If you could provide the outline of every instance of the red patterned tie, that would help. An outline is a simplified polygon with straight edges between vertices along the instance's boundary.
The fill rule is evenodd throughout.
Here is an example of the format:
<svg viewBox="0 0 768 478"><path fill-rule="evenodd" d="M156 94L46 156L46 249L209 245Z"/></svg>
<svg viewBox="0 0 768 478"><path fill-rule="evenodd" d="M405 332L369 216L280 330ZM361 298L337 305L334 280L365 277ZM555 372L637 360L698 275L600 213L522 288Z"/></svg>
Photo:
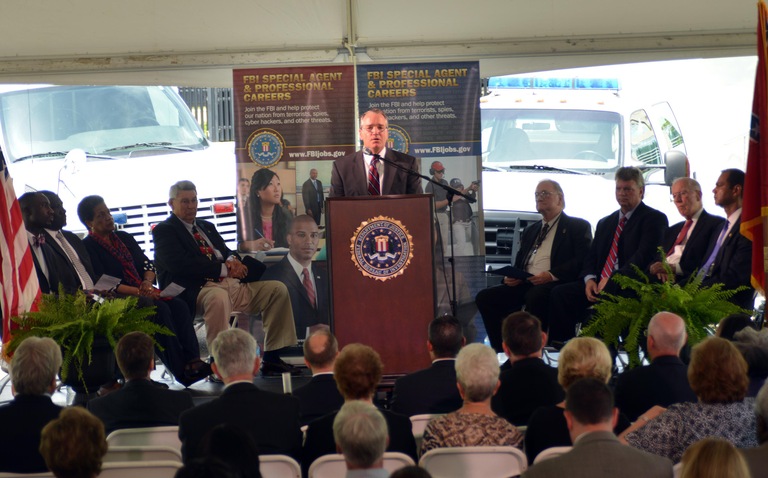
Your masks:
<svg viewBox="0 0 768 478"><path fill-rule="evenodd" d="M309 273L308 269L304 268L302 272L303 284L306 290L309 300L313 307L316 307L316 298L315 293Z"/></svg>
<svg viewBox="0 0 768 478"><path fill-rule="evenodd" d="M688 219L685 223L677 237L673 245L667 253L667 257L668 256L674 253L675 247L682 244L686 238L687 234L691 227L693 222L692 219Z"/></svg>
<svg viewBox="0 0 768 478"><path fill-rule="evenodd" d="M381 195L380 188L379 174L377 167L380 157L378 154L374 154L369 166L368 171L368 175L367 182L369 195L376 196Z"/></svg>
<svg viewBox="0 0 768 478"><path fill-rule="evenodd" d="M619 239L626 221L626 215L620 219L620 220L615 232L608 257L602 270L601 279L609 278L616 266L618 259L618 245Z"/></svg>

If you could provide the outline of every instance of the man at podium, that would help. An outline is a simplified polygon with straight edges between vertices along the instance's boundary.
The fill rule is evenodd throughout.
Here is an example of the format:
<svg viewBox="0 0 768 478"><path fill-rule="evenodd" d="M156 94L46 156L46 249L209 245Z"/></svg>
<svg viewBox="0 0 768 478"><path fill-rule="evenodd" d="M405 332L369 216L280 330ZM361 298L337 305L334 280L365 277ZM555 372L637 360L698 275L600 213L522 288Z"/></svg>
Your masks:
<svg viewBox="0 0 768 478"><path fill-rule="evenodd" d="M330 197L395 195L400 194L418 194L423 193L420 176L410 175L386 162L392 162L418 173L417 159L387 147L388 137L388 121L384 111L377 109L367 110L361 117L359 133L364 145L362 150L334 161L331 179Z"/></svg>

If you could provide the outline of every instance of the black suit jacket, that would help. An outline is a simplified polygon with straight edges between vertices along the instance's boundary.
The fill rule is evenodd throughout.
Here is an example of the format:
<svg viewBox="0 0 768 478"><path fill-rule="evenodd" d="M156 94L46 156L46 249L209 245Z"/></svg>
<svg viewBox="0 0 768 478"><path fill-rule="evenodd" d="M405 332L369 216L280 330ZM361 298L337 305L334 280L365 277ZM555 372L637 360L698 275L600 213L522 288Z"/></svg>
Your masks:
<svg viewBox="0 0 768 478"><path fill-rule="evenodd" d="M334 161L332 171L330 197L368 196L367 184L367 173L362 151L357 152ZM383 185L381 195L412 194L422 194L421 177L414 175L409 175L405 172L397 169L388 164L384 163L384 174ZM397 163L408 169L418 172L418 166L416 158L387 148L384 158Z"/></svg>
<svg viewBox="0 0 768 478"><path fill-rule="evenodd" d="M329 290L328 279L326 271L318 267L312 267L312 273L315 279L317 307L315 308L310 302L305 288L294 270L287 257L283 257L278 263L266 269L262 277L263 280L274 280L282 282L286 285L290 296L297 334L300 338L304 338L307 327L318 324L329 324Z"/></svg>
<svg viewBox="0 0 768 478"><path fill-rule="evenodd" d="M324 374L313 376L307 384L294 390L293 395L299 399L301 408L301 426L306 425L312 421L334 411L339 410L345 401L339 392L334 378L331 373L324 373Z"/></svg>
<svg viewBox="0 0 768 478"><path fill-rule="evenodd" d="M156 225L152 232L155 249L155 262L160 287L164 288L174 282L186 288L179 297L187 303L193 316L195 315L195 302L201 288L206 282L218 280L221 273L221 266L223 261L209 258L201 252L197 243L180 219L172 213L167 219ZM197 219L194 224L206 235L213 245L222 255L224 260L231 255L240 256L228 248L223 239L216 230L214 225L208 221ZM259 277L265 268L259 261L252 261L249 265L249 276L254 272ZM250 271L254 267L259 267L259 271Z"/></svg>
<svg viewBox="0 0 768 478"><path fill-rule="evenodd" d="M564 392L557 380L557 369L545 364L541 358L526 358L512 363L510 369L500 373L500 388L492 400L492 408L495 413L517 426L527 425L531 415L538 407L555 405L564 399Z"/></svg>
<svg viewBox="0 0 768 478"><path fill-rule="evenodd" d="M175 426L179 424L179 418L182 412L191 409L194 405L190 394L185 391L170 390L159 387L148 380L130 380L119 390L102 397L91 400L87 403L87 409L104 422L106 434L118 429L163 426Z"/></svg>
<svg viewBox="0 0 768 478"><path fill-rule="evenodd" d="M41 286L41 290L45 293L57 293L60 283L64 288L65 292L71 294L83 288L76 271L65 252L51 236L48 231L44 229L45 243L42 247L48 270L48 279ZM90 277L95 282L97 277L94 272L88 252L79 237L72 232L62 230L64 237L77 254Z"/></svg>
<svg viewBox="0 0 768 478"><path fill-rule="evenodd" d="M11 402L0 406L0 421L4 430L0 435L0 472L27 473L45 472L48 468L39 452L40 436L43 427L50 421L58 417L62 408L54 404L49 396L43 395L17 395Z"/></svg>
<svg viewBox="0 0 768 478"><path fill-rule="evenodd" d="M318 223L323 208L324 194L322 182L318 179L316 181L318 186L317 190L314 186L311 179L307 179L302 186L302 198L306 210L312 212L312 216ZM320 197L318 201L318 193Z"/></svg>
<svg viewBox="0 0 768 478"><path fill-rule="evenodd" d="M691 389L688 381L686 364L676 356L662 356L654 359L650 365L629 370L619 375L616 382L615 395L616 406L628 417L630 421L634 421L641 415L655 405L666 407L674 403L687 402L697 402L697 397Z"/></svg>
<svg viewBox="0 0 768 478"><path fill-rule="evenodd" d="M395 382L391 406L392 411L408 416L423 414L449 413L461 408L463 401L458 392L456 379L455 360L440 360L433 363L429 368L418 371L399 378Z"/></svg>
<svg viewBox="0 0 768 478"><path fill-rule="evenodd" d="M741 218L739 218L731 229L724 241L714 261L711 274L703 280L702 285L707 286L717 283L723 283L726 289L734 289L740 286L747 286L747 290L742 291L733 296L730 301L746 309L753 309L755 291L751 284L751 270L752 242L740 233ZM714 235L706 253L701 260L701 266L707 260L714 247L720 231L718 230L718 234Z"/></svg>
<svg viewBox="0 0 768 478"><path fill-rule="evenodd" d="M226 387L220 397L186 411L181 415L179 423L179 437L182 442L182 455L184 463L201 456L200 447L207 432L216 425L227 424L239 427L253 437L261 454L286 454L298 459L301 446L302 436L299 423L299 400L294 397L260 390L252 383L237 383Z"/></svg>
<svg viewBox="0 0 768 478"><path fill-rule="evenodd" d="M586 220L568 216L563 211L558 222L550 256L550 272L562 283L576 280L583 266L583 261L589 250L592 239L592 233L591 226ZM529 226L524 230L521 241L521 246L516 257L515 266L521 269L525 269L524 262L533 247L542 228L542 221L538 221Z"/></svg>
<svg viewBox="0 0 768 478"><path fill-rule="evenodd" d="M124 280L124 270L119 260L104 248L97 243L91 236L87 236L82 242L89 255L96 278L104 274ZM136 268L139 275L139 279L143 279L143 273L148 270L152 270L152 264L139 245L131 235L123 231L115 231L118 237L128 249L133 259L133 264Z"/></svg>
<svg viewBox="0 0 768 478"><path fill-rule="evenodd" d="M696 270L702 265L707 256L705 255L711 242L715 240L719 234L724 220L722 217L712 215L703 210L685 246L679 263L683 274L679 274L679 280L684 281ZM671 249L677 237L686 222L682 221L666 229L662 246L666 254ZM656 258L660 261L660 256Z"/></svg>

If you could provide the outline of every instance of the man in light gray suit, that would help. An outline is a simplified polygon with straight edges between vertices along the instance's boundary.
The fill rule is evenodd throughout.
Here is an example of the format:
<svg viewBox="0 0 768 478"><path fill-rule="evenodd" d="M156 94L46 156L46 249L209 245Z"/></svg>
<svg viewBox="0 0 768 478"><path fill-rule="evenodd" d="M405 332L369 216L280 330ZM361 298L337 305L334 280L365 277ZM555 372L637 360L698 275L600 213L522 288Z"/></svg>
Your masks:
<svg viewBox="0 0 768 478"><path fill-rule="evenodd" d="M757 447L753 448L740 450L745 458L748 464L753 478L764 478L768 477L768 381L761 388L757 395L755 402L756 423L758 440L761 444Z"/></svg>
<svg viewBox="0 0 768 478"><path fill-rule="evenodd" d="M621 444L612 431L618 419L618 409L614 407L613 397L609 388L602 381L591 378L585 378L571 385L567 390L565 417L574 447L570 451L562 455L538 463L523 474L523 478L557 478L565 476L572 478L610 478L618 476L625 478L669 478L673 476L672 463L669 459L653 455Z"/></svg>

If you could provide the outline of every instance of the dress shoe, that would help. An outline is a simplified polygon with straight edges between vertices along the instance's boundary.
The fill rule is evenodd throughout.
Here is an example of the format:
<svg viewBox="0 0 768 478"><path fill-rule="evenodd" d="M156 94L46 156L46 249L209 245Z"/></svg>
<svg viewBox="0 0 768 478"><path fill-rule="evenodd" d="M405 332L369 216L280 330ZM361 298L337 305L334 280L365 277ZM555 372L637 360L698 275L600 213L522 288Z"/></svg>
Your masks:
<svg viewBox="0 0 768 478"><path fill-rule="evenodd" d="M195 360L186 365L183 377L177 377L177 381L186 387L188 387L212 374L211 365L201 360Z"/></svg>
<svg viewBox="0 0 768 478"><path fill-rule="evenodd" d="M261 369L261 375L264 377L269 377L282 376L283 373L288 372L293 376L301 375L302 373L301 369L293 366L281 360L277 362L262 362Z"/></svg>

